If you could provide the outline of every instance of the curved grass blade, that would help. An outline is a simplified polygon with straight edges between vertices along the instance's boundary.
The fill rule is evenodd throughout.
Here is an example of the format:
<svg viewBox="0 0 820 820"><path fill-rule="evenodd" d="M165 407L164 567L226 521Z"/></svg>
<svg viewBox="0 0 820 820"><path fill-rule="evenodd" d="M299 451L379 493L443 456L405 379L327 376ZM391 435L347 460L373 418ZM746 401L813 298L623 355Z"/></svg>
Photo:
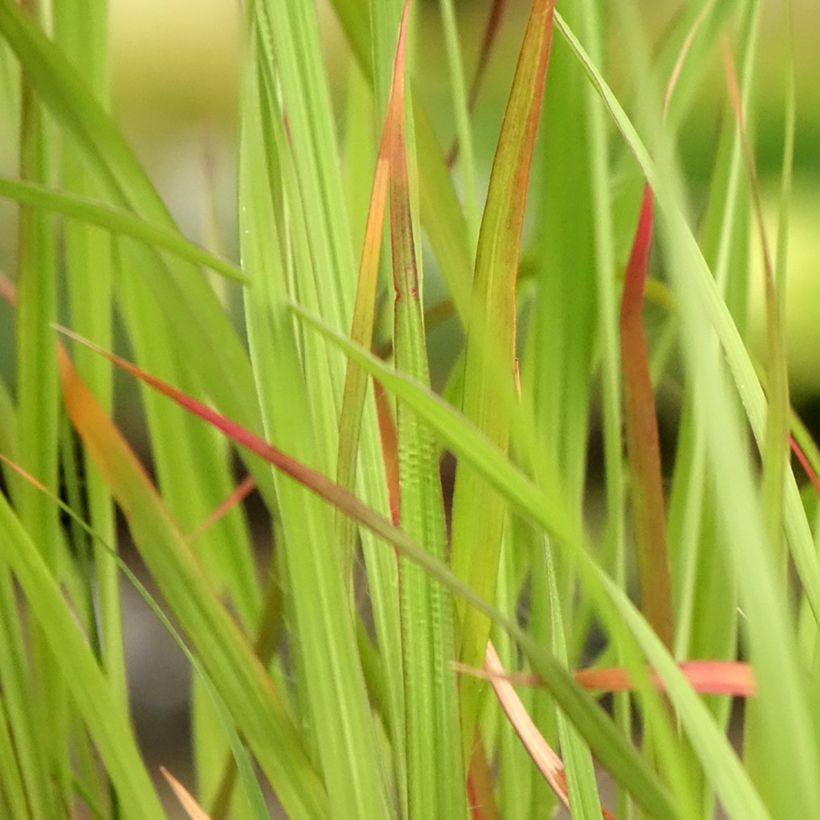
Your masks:
<svg viewBox="0 0 820 820"><path fill-rule="evenodd" d="M505 673L492 642L488 642L484 669L492 685L498 700L524 746L538 769L566 808L570 809L570 792L568 788L564 764L558 756L549 746L530 717ZM595 816L603 814L604 820L612 820L612 815L598 805L595 811Z"/></svg>
<svg viewBox="0 0 820 820"><path fill-rule="evenodd" d="M130 212L84 196L61 192L33 182L0 177L0 196L31 205L104 229L110 232L130 237L153 247L163 249L194 265L202 265L227 278L246 284L250 281L240 268L186 239L179 231L149 222Z"/></svg>
<svg viewBox="0 0 820 820"><path fill-rule="evenodd" d="M552 35L553 0L535 0L532 5L496 152L479 239L467 335L464 376L463 413L503 451L507 448L511 418L512 376L515 354L516 282L530 166L542 102ZM452 514L451 567L483 598L494 601L506 504L503 499L468 464L457 464ZM490 628L486 618L457 601L459 659L474 666L483 659ZM477 716L480 689L474 681L461 681L463 743L467 759Z"/></svg>

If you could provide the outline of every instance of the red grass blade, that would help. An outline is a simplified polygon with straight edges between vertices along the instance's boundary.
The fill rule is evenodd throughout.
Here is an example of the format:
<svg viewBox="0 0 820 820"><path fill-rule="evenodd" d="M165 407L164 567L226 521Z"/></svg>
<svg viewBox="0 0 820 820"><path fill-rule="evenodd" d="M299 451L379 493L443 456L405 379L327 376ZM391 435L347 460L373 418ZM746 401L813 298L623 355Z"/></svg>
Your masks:
<svg viewBox="0 0 820 820"><path fill-rule="evenodd" d="M789 439L790 445L797 458L807 475L810 481L820 496L820 479L806 456L794 437L790 434Z"/></svg>
<svg viewBox="0 0 820 820"><path fill-rule="evenodd" d="M248 474L240 483L211 513L200 525L188 535L186 539L189 544L195 542L206 531L246 498L257 486L254 477Z"/></svg>
<svg viewBox="0 0 820 820"><path fill-rule="evenodd" d="M627 447L632 475L632 498L638 565L638 573L641 609L650 624L669 649L673 646L674 631L669 553L666 535L666 519L655 403L649 368L649 358L642 313L653 222L653 202L651 189L647 183L644 190L639 220L626 273L622 298L620 324L622 365L624 380Z"/></svg>

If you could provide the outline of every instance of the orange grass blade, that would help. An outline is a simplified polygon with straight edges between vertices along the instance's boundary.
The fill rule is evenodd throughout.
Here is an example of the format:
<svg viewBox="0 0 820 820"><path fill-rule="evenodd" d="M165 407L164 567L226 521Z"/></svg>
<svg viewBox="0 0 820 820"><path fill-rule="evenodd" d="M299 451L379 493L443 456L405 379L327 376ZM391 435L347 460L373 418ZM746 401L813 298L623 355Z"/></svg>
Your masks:
<svg viewBox="0 0 820 820"><path fill-rule="evenodd" d="M696 692L703 694L719 694L742 698L750 698L756 694L755 676L749 663L731 661L693 660L679 663L678 667ZM627 670L621 667L577 669L573 674L576 681L586 689L610 692L633 691L635 686ZM508 673L500 669L490 668L486 663L484 668L480 669L457 663L453 667L460 673L490 681L503 681L513 686L543 686L542 680L536 675L525 673ZM663 689L663 683L653 670L650 674L650 681L658 689Z"/></svg>
<svg viewBox="0 0 820 820"><path fill-rule="evenodd" d="M375 304L389 177L389 164L388 149L390 132L395 128L396 104L391 93L377 159L360 260L358 280L350 338L368 350L372 345ZM362 417L366 395L368 378L365 372L352 360L348 359L339 425L337 480L340 485L350 490L354 489ZM356 524L350 519L339 512L336 522L339 545L344 561L345 578L350 579L355 548ZM404 61L396 64L395 71L400 73L402 83L404 75Z"/></svg>
<svg viewBox="0 0 820 820"><path fill-rule="evenodd" d="M743 698L749 698L755 695L756 691L753 671L749 663L701 660L681 662L678 666L695 691L704 694L717 694ZM575 680L586 688L607 691L630 691L634 689L634 684L628 672L621 668L593 668L575 671ZM662 689L662 683L656 673L652 672L649 677L655 688Z"/></svg>
<svg viewBox="0 0 820 820"><path fill-rule="evenodd" d="M209 816L202 808L185 787L162 765L160 771L170 786L180 804L190 819L191 820L210 820Z"/></svg>
<svg viewBox="0 0 820 820"><path fill-rule="evenodd" d="M240 483L213 511L200 525L187 536L186 540L192 544L203 534L236 506L244 501L257 486L253 476L247 475Z"/></svg>

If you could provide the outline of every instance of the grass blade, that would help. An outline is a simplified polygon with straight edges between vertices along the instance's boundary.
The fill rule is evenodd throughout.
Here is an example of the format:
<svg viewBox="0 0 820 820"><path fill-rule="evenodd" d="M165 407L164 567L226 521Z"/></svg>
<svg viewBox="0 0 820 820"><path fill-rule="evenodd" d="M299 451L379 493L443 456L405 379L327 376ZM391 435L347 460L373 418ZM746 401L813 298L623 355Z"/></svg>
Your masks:
<svg viewBox="0 0 820 820"><path fill-rule="evenodd" d="M461 765L456 681L449 664L455 656L452 601L437 583L411 561L400 560L400 583L407 727L408 800L411 818L460 817L465 814L464 778ZM405 2L397 47L390 100L395 109L391 112L387 146L390 165L390 219L394 292L394 355L396 367L429 386L429 376L421 301L422 281L416 254L404 121L405 117L404 68L410 2ZM399 523L404 531L442 561L446 555L446 526L435 442L430 432L407 407L397 407L399 474Z"/></svg>
<svg viewBox="0 0 820 820"><path fill-rule="evenodd" d="M642 316L645 283L652 232L652 192L648 184L644 190L638 226L627 269L621 305L621 350L625 392L625 416L628 449L632 471L632 493L635 518L641 606L648 620L667 647L672 648L674 637L670 567L666 531L666 521L655 405L649 369L648 351Z"/></svg>
<svg viewBox="0 0 820 820"><path fill-rule="evenodd" d="M551 43L553 4L552 0L535 0L531 9L496 154L479 239L466 347L463 412L503 451L507 446L511 421L509 399L497 399L511 393L515 348L516 280L529 172L540 111ZM451 560L452 569L484 598L494 601L505 508L504 501L466 464L457 465L452 517ZM461 604L457 604L459 659L473 666L481 663L490 631L486 618ZM477 713L479 690L474 681L462 681L462 728L466 753L470 746ZM501 384L495 381L501 371Z"/></svg>

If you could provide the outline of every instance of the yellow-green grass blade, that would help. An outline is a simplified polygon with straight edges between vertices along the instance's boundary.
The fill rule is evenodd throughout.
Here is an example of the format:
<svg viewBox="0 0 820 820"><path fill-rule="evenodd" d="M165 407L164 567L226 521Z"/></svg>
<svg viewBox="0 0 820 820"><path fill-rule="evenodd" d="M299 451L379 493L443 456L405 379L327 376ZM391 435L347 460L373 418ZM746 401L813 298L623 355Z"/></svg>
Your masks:
<svg viewBox="0 0 820 820"><path fill-rule="evenodd" d="M169 252L190 263L206 267L223 276L247 284L248 278L236 265L184 238L178 231L151 223L128 211L114 207L88 196L55 190L29 181L0 177L0 196L38 207L65 216L82 223L136 239L154 247Z"/></svg>
<svg viewBox="0 0 820 820"><path fill-rule="evenodd" d="M551 44L553 4L550 0L536 0L532 6L496 152L479 239L469 318L464 376L463 411L502 451L507 447L512 410L506 400L511 388L515 354L516 283L522 229L530 169ZM469 465L457 465L452 514L451 565L455 573L487 600L494 601L505 509L505 502ZM460 603L457 607L458 622L457 643L460 660L474 667L481 664L490 631L487 618ZM481 688L476 680L461 680L462 726L465 755L471 746Z"/></svg>
<svg viewBox="0 0 820 820"><path fill-rule="evenodd" d="M57 267L55 225L51 215L38 207L22 206L19 210L17 260L18 311L15 329L16 338L17 414L18 456L26 468L56 483L58 472L58 400L55 357L50 324L57 318ZM68 767L68 707L65 691L45 636L36 627L31 631L33 676L43 684L35 690L38 703L35 715L39 725L39 736L51 735L52 741L47 747L48 775L52 787L45 797L46 803L68 803L70 790ZM54 158L53 130L48 127L45 111L37 98L29 75L24 71L20 110L19 167L21 177L46 184L51 180ZM43 499L27 485L18 488L16 509L23 525L42 554L47 566L57 575L61 535L56 510L43 505ZM34 20L42 18L44 13L40 3L30 2L25 10Z"/></svg>
<svg viewBox="0 0 820 820"><path fill-rule="evenodd" d="M126 516L137 546L177 620L190 639L193 648L221 696L285 809L290 813L306 817L322 817L327 812L326 795L304 752L299 736L286 714L267 674L255 656L248 642L217 598L192 553L129 447L80 380L64 352L61 363L65 404L68 414Z"/></svg>
<svg viewBox="0 0 820 820"><path fill-rule="evenodd" d="M395 128L395 105L390 105L388 110L377 158L364 232L350 337L365 348L372 347L376 299L382 239L389 181L389 158L386 151L388 131ZM337 479L340 485L350 489L354 489L359 446L362 415L368 387L368 376L353 363L348 362L339 421L339 449L337 459ZM355 549L356 526L346 516L338 515L337 520L339 546L343 557L345 578L350 577Z"/></svg>
<svg viewBox="0 0 820 820"><path fill-rule="evenodd" d="M305 720L334 810L347 817L383 816L388 810L382 768L376 755L375 732L355 642L355 617L341 573L341 558L335 546L333 512L288 478L276 477L283 538L279 553L287 584L287 605L295 619L294 648ZM331 453L321 446L324 440L334 441L325 427L336 422L335 402L328 384L313 394L316 404L310 401L294 326L285 306L289 287L285 271L286 247L280 237L276 158L286 173L284 146L271 132L280 125L271 122L271 99L265 86L265 56L253 29L248 61L244 69L239 179L240 219L243 267L254 276L254 287L247 290L245 304L249 340L267 434L290 441L293 450L309 463L332 469L335 441ZM341 304L324 303L334 325L342 320ZM327 368L327 359L306 360L312 367ZM326 234L324 247L333 259L332 243ZM316 346L304 348L316 357ZM286 43L278 43L284 49L293 48Z"/></svg>
<svg viewBox="0 0 820 820"><path fill-rule="evenodd" d="M407 769L409 816L415 818L465 816L466 806L460 744L456 679L450 665L455 656L452 600L423 569L402 558L400 565L400 586L405 688ZM390 173L390 219L394 297L394 359L397 368L429 386L429 372L421 300L423 289L421 269L417 258L409 180L405 122L404 68L410 3L405 1L396 53L390 101L392 108L387 136ZM399 477L399 525L411 537L442 561L446 559L446 529L436 446L430 431L409 408L400 405L397 409Z"/></svg>
<svg viewBox="0 0 820 820"><path fill-rule="evenodd" d="M696 418L691 394L687 393L680 424L669 510L669 538L675 564L677 616L676 656L732 659L737 656L738 625L737 584L726 556L722 554L711 481L706 472L706 444L702 420ZM748 223L748 196L742 183L740 142L732 117L727 115L722 126L712 172L709 200L700 233L704 255L715 274L715 280L739 328L745 327L749 248ZM756 41L753 27L745 20L738 33L736 50L738 62L742 67L742 95L745 106L748 102L752 81ZM707 701L720 726L728 726L731 714L731 704L720 698ZM702 787L703 813L708 815L714 812L714 792Z"/></svg>
<svg viewBox="0 0 820 820"><path fill-rule="evenodd" d="M48 780L46 750L41 728L37 721L37 715L40 703L32 686L32 675L26 650L27 639L19 619L19 611L15 585L9 568L4 566L0 572L0 638L0 684L3 690L3 705L12 737L31 818L45 818L57 816L49 809L52 791Z"/></svg>
<svg viewBox="0 0 820 820"><path fill-rule="evenodd" d="M404 661L402 656L400 619L389 617L400 614L396 603L385 605L377 592L385 587L389 596L392 583L378 585L378 577L398 579L396 563L381 549L367 543L365 554L373 590L374 610L377 616L377 634L380 646L382 677L385 683L383 705L390 731L393 747L393 762L402 814L407 817L407 760L405 749ZM390 135L398 126L398 118L405 115L391 95L386 111L366 217L350 337L367 349L372 346L376 296L390 173ZM339 423L339 446L337 462L337 482L344 488L354 491L363 413L368 396L368 375L352 361L348 360ZM336 521L339 544L344 562L352 561L355 551L357 527L354 520L337 511ZM350 81L357 86L364 83L354 67ZM403 86L405 62L395 67ZM358 146L347 144L348 155L356 151ZM346 582L350 575L349 566L343 566ZM356 125L352 121L349 125L351 139ZM356 89L351 88L351 104ZM350 115L355 118L357 112L351 110Z"/></svg>
<svg viewBox="0 0 820 820"><path fill-rule="evenodd" d="M626 495L622 438L621 380L615 285L615 243L613 233L613 199L610 189L611 163L609 157L607 124L603 110L592 89L587 87L584 97L587 121L591 192L590 196L594 229L597 323L597 332L600 348L600 379L601 383L607 515L604 547L609 556L606 565L616 582L623 586L626 582L625 518L624 509ZM600 63L602 48L601 16L595 2L583 0L579 9L582 16L584 35L593 59ZM627 735L631 726L630 701L627 694L615 694L613 709L616 722ZM617 795L617 816L628 816L630 809L628 795L620 788Z"/></svg>
<svg viewBox="0 0 820 820"><path fill-rule="evenodd" d="M339 234L340 226L332 221L346 223L344 200L338 196L339 174L336 164L328 162L321 152L335 150L335 137L332 131L332 117L322 74L324 70L311 8L296 9L290 24L294 42L311 42L315 51L309 54L295 48L271 22L271 12L257 15L263 90L266 94L268 108L288 116L288 131L284 127L284 115L268 117L268 156L276 157L281 185L271 171L271 190L283 190L283 197L274 196L282 244L282 265L286 273L284 290L274 289L267 298L278 312L282 296L294 298L347 327L350 321L355 273L347 242ZM367 530L360 533L377 636L383 653L388 709L397 733L401 704L400 628L396 590L397 569L394 561L377 548ZM316 457L332 461L340 446L338 426L346 362L314 337L297 337L304 368L305 394L314 414L314 427L317 436ZM382 461L374 404L365 402L361 420L358 484L367 500L378 509L388 510L387 492L381 471L372 467ZM322 254L336 264L334 280L342 285L327 287L327 269L317 263ZM304 110L300 119L303 139L292 139L296 125L292 115L294 109ZM290 77L286 95L278 93L281 86L274 73L281 69ZM279 401L279 386L275 382L263 396L263 402ZM314 125L319 129L317 141L311 136ZM325 181L320 184L317 196L316 175Z"/></svg>
<svg viewBox="0 0 820 820"><path fill-rule="evenodd" d="M765 444L762 451L763 464L762 493L765 520L769 539L775 552L775 561L780 571L786 571L787 552L784 548L782 531L784 474L788 465L789 404L789 390L783 331L784 309L785 271L776 271L764 218L760 187L734 62L729 47L724 47L724 65L729 95L737 123L751 195L756 228L763 264L766 329L767 412L765 430Z"/></svg>
<svg viewBox="0 0 820 820"><path fill-rule="evenodd" d="M469 247L474 247L477 240L479 229L478 196L474 152L467 91L458 29L453 0L440 0L439 7L445 41L453 107L456 124L457 143L459 147L459 160L458 165L462 182L464 203L463 208L468 229Z"/></svg>
<svg viewBox="0 0 820 820"><path fill-rule="evenodd" d="M2 560L14 573L23 591L30 610L48 641L62 681L71 694L74 705L82 716L121 800L128 808L130 815L151 820L162 815L162 809L145 768L140 758L133 732L121 708L118 695L112 689L96 662L67 605L51 572L4 497L0 501L0 521ZM52 816L58 816L57 806L53 806Z"/></svg>
<svg viewBox="0 0 820 820"><path fill-rule="evenodd" d="M5 712L0 709L0 766L3 773L0 792L0 809L9 816L24 818L28 813L25 791Z"/></svg>
<svg viewBox="0 0 820 820"><path fill-rule="evenodd" d="M73 324L81 333L100 339L102 344L110 345L112 329L112 273L110 236L84 221L63 220L65 278ZM92 90L103 103L108 99L107 6L105 0L83 3L68 1L53 7L55 40L75 66L87 79ZM98 636L101 662L127 713L128 697L117 567L109 554L94 549L94 565L99 617L95 619L94 634ZM85 497L92 523L108 540L113 541L115 536L114 510L110 493L92 461L85 455ZM82 355L77 363L78 370L105 410L110 412L113 396L113 381L110 367L88 355ZM62 144L60 186L76 193L94 193L96 187L72 144ZM85 571L87 575L89 615L94 613L94 596L90 583L92 564L88 561ZM0 181L0 191L12 194L21 184L12 182L4 187ZM50 192L46 192L38 206L59 213L47 204ZM88 550L90 546L79 547L86 538L74 539L75 548ZM63 449L74 453L70 440ZM70 436L69 427L65 425L64 439ZM37 195L45 189L34 191L35 205ZM67 462L63 469L69 473Z"/></svg>

